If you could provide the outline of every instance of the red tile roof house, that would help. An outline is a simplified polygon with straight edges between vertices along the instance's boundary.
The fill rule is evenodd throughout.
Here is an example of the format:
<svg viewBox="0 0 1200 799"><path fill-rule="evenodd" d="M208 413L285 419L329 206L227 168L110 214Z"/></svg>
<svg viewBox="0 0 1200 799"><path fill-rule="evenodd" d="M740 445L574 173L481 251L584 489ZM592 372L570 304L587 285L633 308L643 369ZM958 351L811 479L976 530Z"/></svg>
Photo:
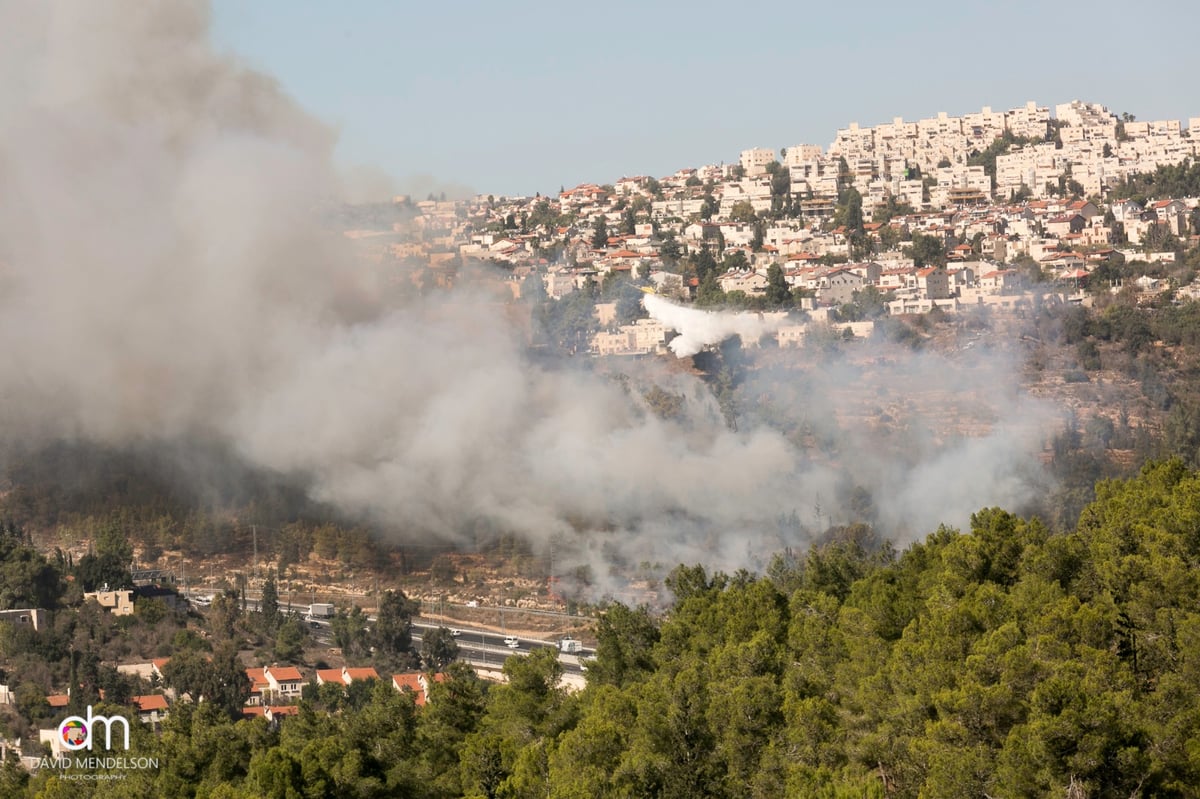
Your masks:
<svg viewBox="0 0 1200 799"><path fill-rule="evenodd" d="M918 270L917 275L917 286L926 299L946 299L950 297L949 284L949 274L946 270L931 267Z"/></svg>
<svg viewBox="0 0 1200 799"><path fill-rule="evenodd" d="M293 716L299 713L300 708L293 705L291 706L247 706L242 709L242 717L245 719L251 719L259 717L263 717L269 722L276 723L285 716Z"/></svg>
<svg viewBox="0 0 1200 799"><path fill-rule="evenodd" d="M984 291L1000 292L1009 290L1015 285L1018 276L1016 270L1010 269L1002 269L989 272L982 275L979 280L980 286Z"/></svg>
<svg viewBox="0 0 1200 799"><path fill-rule="evenodd" d="M363 668L344 668L343 671L346 685L354 681L370 679L378 680L381 677L373 667L365 667Z"/></svg>
<svg viewBox="0 0 1200 799"><path fill-rule="evenodd" d="M143 723L152 725L166 718L168 707L167 697L154 693L153 695L132 696L132 702L138 709L139 720Z"/></svg>
<svg viewBox="0 0 1200 799"><path fill-rule="evenodd" d="M153 723L161 720L165 717L168 706L167 698L161 694L135 696L131 698L130 704L138 709L139 719L144 723ZM57 711L68 707L70 699L68 694L53 694L46 697L47 704Z"/></svg>
<svg viewBox="0 0 1200 799"><path fill-rule="evenodd" d="M413 673L396 674L392 676L392 686L401 691L406 690L413 692L417 706L424 706L429 698L430 679L425 673L417 672ZM436 672L433 676L433 682L445 682L445 674Z"/></svg>
<svg viewBox="0 0 1200 799"><path fill-rule="evenodd" d="M949 260L965 261L972 256L972 247L968 244L960 244L955 247L946 255Z"/></svg>
<svg viewBox="0 0 1200 799"><path fill-rule="evenodd" d="M395 689L399 691L410 691L414 696L414 701L417 706L423 706L426 702L428 697L424 687L421 683L419 673L408 673L404 674L394 674L392 677L392 684Z"/></svg>
<svg viewBox="0 0 1200 799"><path fill-rule="evenodd" d="M291 716L298 715L300 708L294 705L288 706L269 706L265 708L264 717L270 722L276 722L286 716Z"/></svg>
<svg viewBox="0 0 1200 799"><path fill-rule="evenodd" d="M303 677L297 668L288 666L284 667L272 665L263 670L271 692L274 697L289 698L299 696L303 686Z"/></svg>
<svg viewBox="0 0 1200 799"><path fill-rule="evenodd" d="M323 685L327 683L331 683L346 684L341 669L318 669L316 672L317 685Z"/></svg>
<svg viewBox="0 0 1200 799"><path fill-rule="evenodd" d="M261 668L246 668L245 672L251 685L251 693L246 703L249 706L262 706L264 703L263 699L266 692L270 690L270 684L265 675L265 670Z"/></svg>
<svg viewBox="0 0 1200 799"><path fill-rule="evenodd" d="M347 685L356 680L371 679L380 679L377 672L373 667L357 668L346 668L339 669L321 669L316 671L317 684L322 685L330 682Z"/></svg>

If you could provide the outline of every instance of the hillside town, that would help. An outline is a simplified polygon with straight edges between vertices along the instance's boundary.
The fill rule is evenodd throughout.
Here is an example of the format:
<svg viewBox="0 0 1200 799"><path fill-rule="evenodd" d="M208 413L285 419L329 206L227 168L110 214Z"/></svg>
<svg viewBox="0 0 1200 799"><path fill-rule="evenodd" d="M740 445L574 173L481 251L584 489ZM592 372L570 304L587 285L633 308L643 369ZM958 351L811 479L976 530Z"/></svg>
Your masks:
<svg viewBox="0 0 1200 799"><path fill-rule="evenodd" d="M839 322L838 310L869 288L891 315L981 307L1014 308L1031 301L1031 284L1062 302L1089 302L1086 290L1191 291L1163 271L1196 242L1200 223L1197 197L1133 191L1137 178L1164 168L1186 169L1200 154L1200 118L1143 122L1094 104L1075 101L1050 108L1031 102L1020 108L888 123L865 128L854 122L838 131L828 148L810 144L744 150L736 162L685 168L663 177L624 176L610 184L587 184L562 189L556 197L476 197L468 201L394 199L412 215L389 229L346 230L377 261L397 265L416 285L447 285L461 263L482 259L511 269L510 290L521 297L536 278L552 299L617 276L628 276L677 301L760 311L785 307L806 311L778 327L777 340L783 346L802 343L806 324ZM651 353L663 346L667 331L657 322L616 313L615 302L596 305L600 330L591 336L589 351L599 355ZM1112 278L1112 267L1138 261L1150 265L1132 286Z"/></svg>

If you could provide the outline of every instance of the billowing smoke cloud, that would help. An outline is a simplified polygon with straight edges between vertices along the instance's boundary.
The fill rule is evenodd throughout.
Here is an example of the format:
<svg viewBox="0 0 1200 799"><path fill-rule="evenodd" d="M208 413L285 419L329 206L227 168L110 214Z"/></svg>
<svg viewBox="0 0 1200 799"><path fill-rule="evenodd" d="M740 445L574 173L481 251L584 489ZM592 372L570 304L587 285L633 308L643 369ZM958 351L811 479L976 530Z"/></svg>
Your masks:
<svg viewBox="0 0 1200 799"><path fill-rule="evenodd" d="M212 438L226 442L255 465L307 478L316 497L374 515L414 534L452 538L475 519L540 538L594 523L629 528L674 514L700 525L739 530L784 507L785 481L799 469L794 453L777 435L729 433L705 404L687 425L659 421L602 379L534 368L493 301L463 293L421 307L383 308L377 278L343 249L339 235L321 230L318 210L337 193L340 178L331 167L329 130L297 108L271 81L211 51L203 3L49 3L5 21L7 35L29 45L5 87L6 107L0 131L0 259L5 264L0 323L8 355L0 362L3 434L11 443L76 438L119 446L158 439Z"/></svg>
<svg viewBox="0 0 1200 799"><path fill-rule="evenodd" d="M851 344L840 356L796 356L805 369L767 367L750 372L741 390L745 396L757 400L746 408L747 421L771 422L819 462L839 463L843 482L866 489L872 497L871 519L900 542L925 535L943 522L963 526L974 511L993 504L1019 512L1044 489L1046 476L1036 459L1051 431L1062 428L1062 414L1052 403L1028 396L1019 388L1020 354L1001 346L945 352L918 352L883 341ZM839 504L826 493L824 501L838 522Z"/></svg>
<svg viewBox="0 0 1200 799"><path fill-rule="evenodd" d="M762 336L777 330L782 323L782 317L744 312L708 311L678 306L662 296L649 294L643 298L644 306L651 317L680 334L671 340L669 347L680 358L689 357L698 353L707 346L716 345L737 334L745 341L756 341Z"/></svg>
<svg viewBox="0 0 1200 799"><path fill-rule="evenodd" d="M118 447L192 440L220 442L256 466L302 478L317 498L375 516L414 539L463 540L478 524L520 532L537 541L575 539L585 556L740 565L776 546L804 543L778 520L794 512L812 522L814 498L834 496L838 479L831 468L811 465L803 447L752 416L731 433L706 386L677 372L652 377L686 402L683 415L662 421L617 381L534 366L494 301L461 292L414 307L385 306L381 278L346 253L341 237L319 225L319 210L339 193L340 179L331 166L332 135L265 78L212 51L205 4L177 0L62 2L0 6L0 328L6 351L0 362L0 440L31 445L72 438ZM956 515L1026 491L1017 477L998 484L994 465L1028 465L1030 447L999 433L949 449L919 448L911 491L883 464L860 470L887 487L876 503L910 524L927 525L939 508ZM735 333L762 334L770 322L696 312L647 296L647 309L682 333L673 346L681 357ZM947 479L968 474L976 490L944 503ZM792 408L814 408L817 394Z"/></svg>

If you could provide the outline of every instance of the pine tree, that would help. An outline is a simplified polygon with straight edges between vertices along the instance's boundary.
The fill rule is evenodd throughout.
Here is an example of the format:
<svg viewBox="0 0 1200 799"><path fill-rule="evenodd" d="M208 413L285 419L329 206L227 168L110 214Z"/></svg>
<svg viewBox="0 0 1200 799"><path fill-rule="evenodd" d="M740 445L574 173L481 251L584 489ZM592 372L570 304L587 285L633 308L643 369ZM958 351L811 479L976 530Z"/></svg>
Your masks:
<svg viewBox="0 0 1200 799"><path fill-rule="evenodd" d="M274 630L277 625L279 615L278 600L278 593L273 573L268 575L264 584L260 604L260 609L263 619L264 628L269 631Z"/></svg>
<svg viewBox="0 0 1200 799"><path fill-rule="evenodd" d="M608 232L606 218L602 215L597 215L593 228L593 234L591 244L593 249L601 250L606 248L609 235Z"/></svg>

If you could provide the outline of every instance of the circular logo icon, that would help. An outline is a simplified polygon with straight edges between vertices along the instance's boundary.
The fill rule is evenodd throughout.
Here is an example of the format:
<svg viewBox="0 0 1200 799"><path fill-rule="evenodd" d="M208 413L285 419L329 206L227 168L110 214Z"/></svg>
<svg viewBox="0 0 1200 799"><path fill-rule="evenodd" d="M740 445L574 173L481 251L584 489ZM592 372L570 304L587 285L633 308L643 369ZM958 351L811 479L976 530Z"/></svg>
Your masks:
<svg viewBox="0 0 1200 799"><path fill-rule="evenodd" d="M76 718L66 720L61 726L60 731L64 744L73 749L81 747L85 743L87 736L87 728L84 722Z"/></svg>

